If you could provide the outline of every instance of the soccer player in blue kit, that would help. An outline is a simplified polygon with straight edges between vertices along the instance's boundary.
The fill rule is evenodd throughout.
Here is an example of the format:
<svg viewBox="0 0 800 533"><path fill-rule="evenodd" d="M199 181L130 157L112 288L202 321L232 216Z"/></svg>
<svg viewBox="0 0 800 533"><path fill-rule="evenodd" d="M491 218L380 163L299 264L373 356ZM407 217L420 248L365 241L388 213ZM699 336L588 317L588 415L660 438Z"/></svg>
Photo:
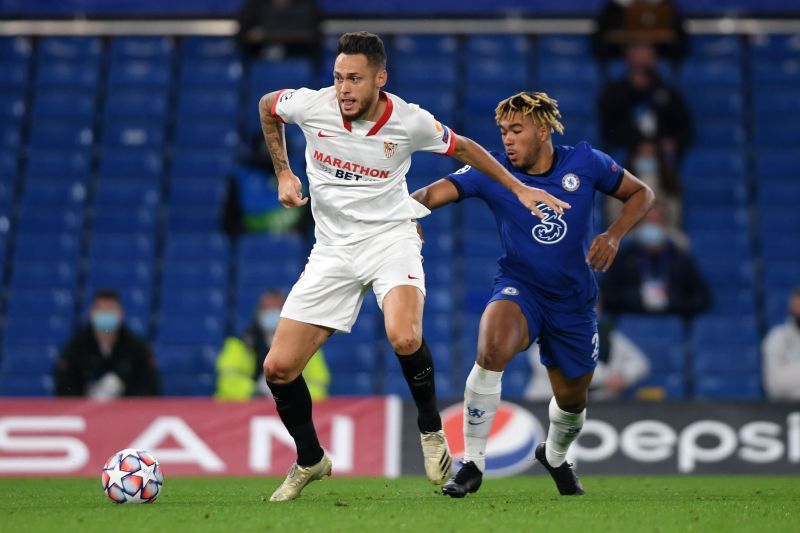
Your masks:
<svg viewBox="0 0 800 533"><path fill-rule="evenodd" d="M469 166L413 193L412 197L430 209L472 197L480 198L489 206L495 216L504 249L491 296L480 321L476 362L466 380L464 410L465 451L462 468L442 487L443 494L460 498L479 489L485 466L485 448L493 419L500 402L502 373L509 361L536 341L541 345L541 361L547 368L554 395L549 404L550 423L546 441L536 446L535 457L549 471L561 495L581 495L585 492L571 465L565 461L567 450L582 428L586 414L587 392L597 361L599 344L595 311L598 289L594 272L607 270L615 258L620 240L645 215L655 198L652 190L606 155L582 141L575 146L553 146L551 132L564 133L556 100L541 92L523 92L501 101L495 110L505 152L492 155L526 185L541 188L572 206L561 216L542 203L537 206L544 218L537 218L502 187ZM605 232L591 240L595 190L611 195L625 202L620 216Z"/></svg>

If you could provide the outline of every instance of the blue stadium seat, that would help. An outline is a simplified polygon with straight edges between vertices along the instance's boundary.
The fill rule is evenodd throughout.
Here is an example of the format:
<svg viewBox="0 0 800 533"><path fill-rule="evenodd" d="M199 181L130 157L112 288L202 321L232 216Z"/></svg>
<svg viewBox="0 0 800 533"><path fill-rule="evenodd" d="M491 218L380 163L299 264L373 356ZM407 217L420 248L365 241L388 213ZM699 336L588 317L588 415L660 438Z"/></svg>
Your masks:
<svg viewBox="0 0 800 533"><path fill-rule="evenodd" d="M463 253L466 260L482 259L485 260L495 260L504 254L502 245L496 231L486 231L468 230L463 233Z"/></svg>
<svg viewBox="0 0 800 533"><path fill-rule="evenodd" d="M467 63L467 83L471 90L482 87L494 87L527 86L528 72L525 68L501 56L490 56L486 57L476 57ZM424 69L423 63L415 67L420 73L428 77L434 75L438 77L438 66L433 70ZM452 81L455 82L455 64L450 61L442 60L444 71L452 70ZM444 66L449 64L449 69ZM445 79L449 78L446 74Z"/></svg>
<svg viewBox="0 0 800 533"><path fill-rule="evenodd" d="M184 178L177 178L172 180L170 190L170 196L169 205L172 207L178 206L197 207L204 207L213 210L217 209L222 204L225 193L225 183L220 181L201 181Z"/></svg>
<svg viewBox="0 0 800 533"><path fill-rule="evenodd" d="M177 107L178 115L182 117L199 116L229 118L238 116L240 107L239 96L236 90L221 88L211 89L197 88L183 91L179 96Z"/></svg>
<svg viewBox="0 0 800 533"><path fill-rule="evenodd" d="M0 144L6 149L18 149L21 143L21 122L20 118L5 118L0 125Z"/></svg>
<svg viewBox="0 0 800 533"><path fill-rule="evenodd" d="M397 92L401 98L407 99L406 89L419 86L424 83L426 89L435 91L439 93L453 91L458 78L457 64L448 58L433 58L414 56L401 58L392 67L392 71L397 80L398 87ZM468 72L478 70L471 66ZM482 78L478 81L489 82ZM498 60L488 60L494 63Z"/></svg>
<svg viewBox="0 0 800 533"><path fill-rule="evenodd" d="M800 96L796 90L789 89L785 87L780 86L776 87L763 88L754 91L753 98L753 108L755 123L758 124L763 121L774 124L773 117L766 115L781 115L785 116L787 114L796 115L800 114Z"/></svg>
<svg viewBox="0 0 800 533"><path fill-rule="evenodd" d="M253 261L240 262L238 270L237 285L239 294L243 293L258 294L266 288L271 287L287 290L297 281L303 268L302 262L296 260L274 260L269 262ZM252 306L248 306L247 317L252 313Z"/></svg>
<svg viewBox="0 0 800 533"><path fill-rule="evenodd" d="M240 140L235 120L212 120L207 118L191 120L184 117L177 122L175 138L175 147L180 148L218 148L222 147L235 148L239 145Z"/></svg>
<svg viewBox="0 0 800 533"><path fill-rule="evenodd" d="M788 310L787 310L790 291L794 286L781 287L767 286L764 291L764 316L767 328L770 328L778 324L782 324L786 322L788 317ZM798 285L800 285L800 280L798 280ZM795 277L800 279L800 276Z"/></svg>
<svg viewBox="0 0 800 533"><path fill-rule="evenodd" d="M504 399L515 399L519 400L523 398L531 379L531 371L509 370L502 375L502 394ZM514 359L524 359L521 355Z"/></svg>
<svg viewBox="0 0 800 533"><path fill-rule="evenodd" d="M793 180L796 176L798 167L800 169L800 154L795 150L785 149L759 150L756 159L756 177L758 182L770 180Z"/></svg>
<svg viewBox="0 0 800 533"><path fill-rule="evenodd" d="M337 333L330 337L323 347L324 356L329 369L333 372L343 372L347 371L358 372L374 372L380 359L375 342L353 342L348 334Z"/></svg>
<svg viewBox="0 0 800 533"><path fill-rule="evenodd" d="M167 94L160 92L154 92L146 88L118 88L108 93L106 101L105 112L107 117L118 117L122 116L142 118L149 117L155 118L165 116L168 110L168 101Z"/></svg>
<svg viewBox="0 0 800 533"><path fill-rule="evenodd" d="M800 233L800 211L792 207L777 206L766 209L762 209L760 213L760 226L763 233L771 232L784 233ZM768 205L772 205L771 201Z"/></svg>
<svg viewBox="0 0 800 533"><path fill-rule="evenodd" d="M103 131L102 141L105 146L114 147L137 148L150 148L159 149L165 142L165 125L163 120L158 118L151 118L147 119L128 117L113 117L106 121Z"/></svg>
<svg viewBox="0 0 800 533"><path fill-rule="evenodd" d="M104 148L99 167L98 173L101 179L134 179L138 181L148 181L155 184L162 178L163 164L161 155L156 150L147 150L123 148Z"/></svg>
<svg viewBox="0 0 800 533"><path fill-rule="evenodd" d="M457 38L453 35L404 34L394 36L393 45L396 53L393 59L393 63L401 60L406 56L417 57L445 58L455 62L458 51L458 43Z"/></svg>
<svg viewBox="0 0 800 533"><path fill-rule="evenodd" d="M57 316L68 320L74 315L75 303L74 294L67 289L14 289L10 294L6 310L9 316L22 317L42 317Z"/></svg>
<svg viewBox="0 0 800 533"><path fill-rule="evenodd" d="M13 90L0 92L0 117L2 117L4 121L8 120L12 120L16 123L25 113L26 109L25 96L24 91L11 89ZM15 118L18 120L13 120Z"/></svg>
<svg viewBox="0 0 800 533"><path fill-rule="evenodd" d="M0 79L0 87L6 88L23 89L27 84L30 77L30 70L27 64L23 63L7 63L3 65L3 75Z"/></svg>
<svg viewBox="0 0 800 533"><path fill-rule="evenodd" d="M715 374L698 376L695 380L695 398L699 399L722 400L759 400L763 398L759 374L713 373Z"/></svg>
<svg viewBox="0 0 800 533"><path fill-rule="evenodd" d="M196 179L224 179L229 175L234 166L234 158L232 152L219 150L177 149L174 154L171 176L175 178L182 177Z"/></svg>
<svg viewBox="0 0 800 533"><path fill-rule="evenodd" d="M213 232L219 230L221 205L216 208L188 206L179 205L170 207L168 214L168 231L173 232L184 233Z"/></svg>
<svg viewBox="0 0 800 533"><path fill-rule="evenodd" d="M796 57L781 60L765 61L761 61L757 62L752 65L752 74L753 84L757 87L765 86L786 87L787 85L796 87L800 86L800 64Z"/></svg>
<svg viewBox="0 0 800 533"><path fill-rule="evenodd" d="M700 209L693 209L687 210L684 214L684 227L690 233L696 230L721 231L736 231L742 233L746 233L749 225L749 216L747 208L732 209L728 206L724 207L711 207Z"/></svg>
<svg viewBox="0 0 800 533"><path fill-rule="evenodd" d="M82 209L68 208L61 208L51 207L46 210L39 207L30 207L26 206L21 209L17 229L18 233L47 234L61 233L64 234L76 234L81 231L83 224L83 214Z"/></svg>
<svg viewBox="0 0 800 533"><path fill-rule="evenodd" d="M628 336L636 343L643 343L652 344L657 341L672 345L683 343L684 331L683 322L679 316L655 315L643 315L626 314L617 316L616 323L616 329Z"/></svg>
<svg viewBox="0 0 800 533"><path fill-rule="evenodd" d="M119 234L152 236L158 221L158 214L156 210L146 206L124 206L99 204L93 209L92 220L92 230L95 235L102 234Z"/></svg>
<svg viewBox="0 0 800 533"><path fill-rule="evenodd" d="M67 122L63 120L42 120L32 124L29 143L32 148L51 149L74 149L91 146L94 140L93 127L90 121L79 119L74 121Z"/></svg>
<svg viewBox="0 0 800 533"><path fill-rule="evenodd" d="M42 64L39 68L36 82L39 87L83 89L93 91L98 87L100 79L99 63L88 61L75 62L59 61L55 62Z"/></svg>
<svg viewBox="0 0 800 533"><path fill-rule="evenodd" d="M50 262L34 261L26 262L14 262L12 269L11 285L12 289L21 288L35 289L58 288L70 289L75 287L77 283L77 265L73 262L54 261Z"/></svg>
<svg viewBox="0 0 800 533"><path fill-rule="evenodd" d="M96 205L111 206L138 206L154 208L158 205L159 197L159 188L153 183L136 179L129 179L109 180L99 179L94 194L94 201Z"/></svg>
<svg viewBox="0 0 800 533"><path fill-rule="evenodd" d="M33 46L30 37L16 36L18 37L4 37L0 38L0 60L7 62L26 62L30 60L32 56Z"/></svg>
<svg viewBox="0 0 800 533"><path fill-rule="evenodd" d="M243 70L241 62L237 60L217 60L215 61L189 62L183 63L180 75L180 84L183 89L188 87L195 88L201 87L208 88L219 86L235 88L237 87L242 77ZM278 81L273 79L273 83L269 84L268 87L274 87Z"/></svg>
<svg viewBox="0 0 800 533"><path fill-rule="evenodd" d="M712 282L715 289L726 287L731 288L739 288L752 286L754 282L754 269L752 261L732 261L725 259L707 259L703 257L698 257L697 260L701 271L706 279Z"/></svg>
<svg viewBox="0 0 800 533"><path fill-rule="evenodd" d="M233 60L239 58L239 48L234 38L224 37L192 36L187 36L182 39L182 51L184 58L203 61L214 60Z"/></svg>
<svg viewBox="0 0 800 533"><path fill-rule="evenodd" d="M766 290L784 290L786 295L791 288L800 284L800 261L769 261L764 264L764 282Z"/></svg>
<svg viewBox="0 0 800 533"><path fill-rule="evenodd" d="M194 342L184 344L160 340L152 347L158 361L158 369L162 374L185 373L213 373L217 355L222 345L209 344L205 345Z"/></svg>
<svg viewBox="0 0 800 533"><path fill-rule="evenodd" d="M37 208L74 209L82 209L88 192L86 185L80 181L61 178L36 179L31 177L25 182L21 204L24 209L36 210Z"/></svg>
<svg viewBox="0 0 800 533"><path fill-rule="evenodd" d="M713 61L716 60L727 60L731 62L736 62L740 61L742 54L742 44L739 36L727 36L693 35L688 41L688 57L692 59Z"/></svg>
<svg viewBox="0 0 800 533"><path fill-rule="evenodd" d="M711 314L718 315L734 316L745 315L755 315L756 311L755 295L752 288L716 288L713 292L713 306L711 310Z"/></svg>
<svg viewBox="0 0 800 533"><path fill-rule="evenodd" d="M754 62L779 60L797 57L800 52L800 41L795 34L759 34L750 37L749 49L752 58Z"/></svg>
<svg viewBox="0 0 800 533"><path fill-rule="evenodd" d="M55 233L47 233L43 234L21 234L16 238L14 256L15 260L24 262L43 261L77 261L80 253L80 237L76 235Z"/></svg>
<svg viewBox="0 0 800 533"><path fill-rule="evenodd" d="M524 67L530 48L527 36L521 35L502 35L484 34L482 35L472 35L467 37L465 42L468 55L473 58L484 57L489 57L506 58L509 63Z"/></svg>
<svg viewBox="0 0 800 533"><path fill-rule="evenodd" d="M800 264L800 247L797 242L800 242L800 233L782 233L776 230L770 229L771 230L762 232L762 256L766 263L770 263L774 261L788 261Z"/></svg>
<svg viewBox="0 0 800 533"><path fill-rule="evenodd" d="M687 89L701 87L727 87L729 90L741 87L742 77L742 69L736 62L723 60L688 59L683 62L680 72L681 85Z"/></svg>
<svg viewBox="0 0 800 533"><path fill-rule="evenodd" d="M757 120L754 122L755 130L754 140L756 148L790 148L795 146L797 140L800 136L800 125L796 122L781 122L778 116L767 124L765 120ZM796 120L800 120L800 111L796 116Z"/></svg>
<svg viewBox="0 0 800 533"><path fill-rule="evenodd" d="M38 47L38 55L41 60L69 60L80 61L86 58L96 60L102 53L102 42L100 38L96 37L44 37L39 40Z"/></svg>
<svg viewBox="0 0 800 533"><path fill-rule="evenodd" d="M692 325L691 338L696 350L701 346L706 350L710 347L718 347L723 344L738 345L737 355L750 346L757 346L758 338L755 316L741 314L737 316L701 316L695 319Z"/></svg>
<svg viewBox="0 0 800 533"><path fill-rule="evenodd" d="M155 256L155 243L153 237L147 234L125 233L98 233L91 236L89 252L89 258L91 262L101 263L106 260L152 261Z"/></svg>
<svg viewBox="0 0 800 533"><path fill-rule="evenodd" d="M306 87L314 83L315 79L310 59L299 59L287 59L280 61L256 61L251 63L249 86L253 88L257 88L265 92L282 88L293 88Z"/></svg>
<svg viewBox="0 0 800 533"><path fill-rule="evenodd" d="M160 376L161 395L169 397L176 396L189 396L208 397L214 395L215 385L215 375L211 373L165 373Z"/></svg>
<svg viewBox="0 0 800 533"><path fill-rule="evenodd" d="M5 374L0 376L0 396L11 397L39 397L52 396L53 392L53 378L50 374L32 375Z"/></svg>
<svg viewBox="0 0 800 533"><path fill-rule="evenodd" d="M759 189L758 204L763 212L773 209L782 210L794 208L800 203L800 183L792 180L772 180L767 178L759 181ZM766 231L773 231L775 228L762 228Z"/></svg>
<svg viewBox="0 0 800 533"><path fill-rule="evenodd" d="M724 180L725 176L722 172L704 177L698 176L691 178L684 176L683 182L684 186L684 204L687 211L702 208L706 206L715 207L723 207L728 206L735 209L746 207L748 200L747 186L742 182L736 182L733 176L729 183Z"/></svg>
<svg viewBox="0 0 800 533"><path fill-rule="evenodd" d="M179 288L224 288L227 282L228 270L228 263L221 261L208 261L200 263L193 261L181 260L179 261L165 261L163 265L162 287Z"/></svg>
<svg viewBox="0 0 800 533"><path fill-rule="evenodd" d="M188 317L209 316L224 318L226 310L226 291L222 289L201 287L187 289L183 288L165 287L161 292L160 303L160 314L170 316L184 316Z"/></svg>
<svg viewBox="0 0 800 533"><path fill-rule="evenodd" d="M284 259L303 260L306 255L305 245L299 236L290 234L284 235L274 234L252 234L243 236L240 240L239 245L239 256L240 262L259 261L280 258Z"/></svg>
<svg viewBox="0 0 800 533"><path fill-rule="evenodd" d="M749 235L738 231L734 228L729 228L725 230L693 230L688 233L693 252L696 257L713 260L722 259L733 261L752 260L752 252Z"/></svg>
<svg viewBox="0 0 800 533"><path fill-rule="evenodd" d="M150 262L136 261L124 261L109 259L100 262L89 262L86 284L96 288L113 288L119 290L137 289L148 290L152 286L153 276L153 266Z"/></svg>
<svg viewBox="0 0 800 533"><path fill-rule="evenodd" d="M540 57L537 67L537 86L542 86L549 95L559 99L560 87L569 88L581 87L586 98L586 93L594 93L598 88L600 76L596 62L588 58L582 60L574 59L546 58ZM592 98L587 98L587 100L594 102Z"/></svg>
<svg viewBox="0 0 800 533"><path fill-rule="evenodd" d="M577 59L584 59L592 55L590 39L586 36L570 35L545 35L538 37L536 42L539 58L546 57L546 58L555 57L566 59L572 58Z"/></svg>
<svg viewBox="0 0 800 533"><path fill-rule="evenodd" d="M637 390L648 388L658 388L663 390L667 398L672 399L683 399L686 395L686 384L682 373L664 373L650 372L652 373L637 384Z"/></svg>
<svg viewBox="0 0 800 533"><path fill-rule="evenodd" d="M705 120L696 121L694 125L694 132L695 136L694 141L698 146L702 146L708 148L729 148L733 147L740 148L745 144L745 133L740 119L727 119Z"/></svg>
<svg viewBox="0 0 800 533"><path fill-rule="evenodd" d="M745 166L742 154L739 150L713 149L696 149L687 153L683 165L683 176L685 184L696 182L709 181L740 182L744 180L745 172Z"/></svg>
<svg viewBox="0 0 800 533"><path fill-rule="evenodd" d="M28 178L38 178L79 179L83 181L88 180L91 162L91 156L88 150L54 150L50 147L44 147L40 149L33 148L29 150L26 172Z"/></svg>
<svg viewBox="0 0 800 533"><path fill-rule="evenodd" d="M373 380L371 373L363 372L355 373L347 370L339 372L331 372L331 379L329 387L329 394L332 396L364 396L373 395L377 392Z"/></svg>
<svg viewBox="0 0 800 533"><path fill-rule="evenodd" d="M110 48L112 61L129 59L163 61L167 61L171 58L174 47L173 40L169 37L122 36L112 38Z"/></svg>
<svg viewBox="0 0 800 533"><path fill-rule="evenodd" d="M438 261L449 261L453 255L453 237L452 233L444 232L442 233L429 231L425 233L425 244L423 248L423 256L430 259L434 259Z"/></svg>
<svg viewBox="0 0 800 533"><path fill-rule="evenodd" d="M45 321L41 316L23 316L9 315L6 319L4 338L5 344L49 344L60 345L66 341L72 331L72 315L63 317L58 315L49 315Z"/></svg>
<svg viewBox="0 0 800 533"><path fill-rule="evenodd" d="M165 90L169 87L171 76L171 66L164 62L144 60L118 60L111 61L108 77L108 83L114 90L125 87L146 87L152 91Z"/></svg>
<svg viewBox="0 0 800 533"><path fill-rule="evenodd" d="M89 123L94 117L97 105L95 94L76 90L67 90L55 88L43 88L38 90L33 100L32 115L35 121L57 117L64 117L65 120Z"/></svg>
<svg viewBox="0 0 800 533"><path fill-rule="evenodd" d="M148 325L152 314L152 302L153 296L149 286L145 289L137 287L122 287L102 285L92 285L91 280L84 286L83 309L88 310L92 298L96 291L100 290L111 289L115 290L119 294L125 313L125 319L129 326L132 318Z"/></svg>
<svg viewBox="0 0 800 533"><path fill-rule="evenodd" d="M158 330L158 342L176 345L189 345L199 348L204 345L213 347L217 350L221 347L224 336L224 317L173 315L161 314ZM196 360L197 370L205 363L209 364L207 359ZM160 364L166 364L166 358L161 354L157 354ZM178 369L167 368L163 372L167 372ZM213 368L213 360L209 368Z"/></svg>
<svg viewBox="0 0 800 533"><path fill-rule="evenodd" d="M164 252L164 260L176 260L180 259L189 260L227 260L230 253L230 243L227 236L218 233L208 234L203 233L199 234L181 234L169 235L166 241Z"/></svg>
<svg viewBox="0 0 800 533"><path fill-rule="evenodd" d="M56 345L50 344L12 344L5 342L3 348L3 354L0 360L0 375L7 375L12 374L25 376L38 375L51 375L53 371L53 366L58 356L58 349Z"/></svg>
<svg viewBox="0 0 800 533"><path fill-rule="evenodd" d="M742 94L739 92L731 92L723 94L711 91L699 91L692 94L692 98L688 99L687 104L693 116L699 118L741 119L744 107Z"/></svg>

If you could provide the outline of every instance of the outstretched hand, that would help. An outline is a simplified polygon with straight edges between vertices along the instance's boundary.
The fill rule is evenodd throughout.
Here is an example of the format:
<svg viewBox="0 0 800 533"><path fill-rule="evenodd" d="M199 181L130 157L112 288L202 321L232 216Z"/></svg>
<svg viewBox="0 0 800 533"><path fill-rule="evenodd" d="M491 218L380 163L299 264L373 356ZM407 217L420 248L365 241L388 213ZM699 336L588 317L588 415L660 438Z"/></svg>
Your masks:
<svg viewBox="0 0 800 533"><path fill-rule="evenodd" d="M286 208L299 207L307 204L309 198L303 196L302 185L300 179L288 170L289 173L284 175L279 179L278 196L280 203Z"/></svg>
<svg viewBox="0 0 800 533"><path fill-rule="evenodd" d="M601 271L606 272L613 262L618 251L619 245L619 240L605 232L597 236L593 241L586 259L586 263L596 272Z"/></svg>
<svg viewBox="0 0 800 533"><path fill-rule="evenodd" d="M519 201L529 209L532 213L540 218L544 218L544 214L537 205L543 203L549 207L559 215L563 215L565 209L570 209L571 205L553 196L544 190L532 187L525 186L517 194Z"/></svg>

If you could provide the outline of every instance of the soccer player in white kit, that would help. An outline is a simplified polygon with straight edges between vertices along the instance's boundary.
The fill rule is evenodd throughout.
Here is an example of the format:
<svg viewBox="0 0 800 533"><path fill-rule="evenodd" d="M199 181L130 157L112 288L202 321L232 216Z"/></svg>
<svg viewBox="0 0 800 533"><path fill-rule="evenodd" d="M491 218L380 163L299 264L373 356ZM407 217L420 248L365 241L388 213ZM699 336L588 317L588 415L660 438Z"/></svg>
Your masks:
<svg viewBox="0 0 800 533"><path fill-rule="evenodd" d="M263 370L282 421L295 441L298 457L283 484L272 494L271 501L295 500L307 483L331 475L332 462L319 443L313 423L310 394L301 373L308 361L334 331L349 332L356 319L365 293L371 286L384 316L386 334L396 353L416 405L426 474L433 483L442 484L450 474L451 460L436 403L432 355L421 334L425 289L420 240L414 220L431 212L409 196L405 180L413 151L426 151L452 157L474 167L514 192L523 204L541 217L537 203L542 202L561 213L570 206L539 189L524 186L477 143L455 134L426 111L381 90L387 80L385 49L378 36L365 32L343 34L334 67L334 86L321 89L286 89L266 94L258 104L262 128L279 182L279 201L288 208L305 205L301 184L288 165L283 123L300 125L306 140L306 161L316 240L304 272L287 297Z"/></svg>

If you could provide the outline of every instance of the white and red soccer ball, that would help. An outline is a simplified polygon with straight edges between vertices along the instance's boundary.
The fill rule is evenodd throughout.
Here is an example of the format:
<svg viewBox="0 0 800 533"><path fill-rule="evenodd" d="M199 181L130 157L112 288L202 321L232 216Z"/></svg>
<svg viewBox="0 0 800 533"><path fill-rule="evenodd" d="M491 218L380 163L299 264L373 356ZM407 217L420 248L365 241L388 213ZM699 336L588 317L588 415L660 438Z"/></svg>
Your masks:
<svg viewBox="0 0 800 533"><path fill-rule="evenodd" d="M152 454L144 450L134 449L124 449L111 456L106 462L103 468L101 478L103 489L107 496L115 503L152 503L157 499L163 486L164 478L159 463Z"/></svg>

